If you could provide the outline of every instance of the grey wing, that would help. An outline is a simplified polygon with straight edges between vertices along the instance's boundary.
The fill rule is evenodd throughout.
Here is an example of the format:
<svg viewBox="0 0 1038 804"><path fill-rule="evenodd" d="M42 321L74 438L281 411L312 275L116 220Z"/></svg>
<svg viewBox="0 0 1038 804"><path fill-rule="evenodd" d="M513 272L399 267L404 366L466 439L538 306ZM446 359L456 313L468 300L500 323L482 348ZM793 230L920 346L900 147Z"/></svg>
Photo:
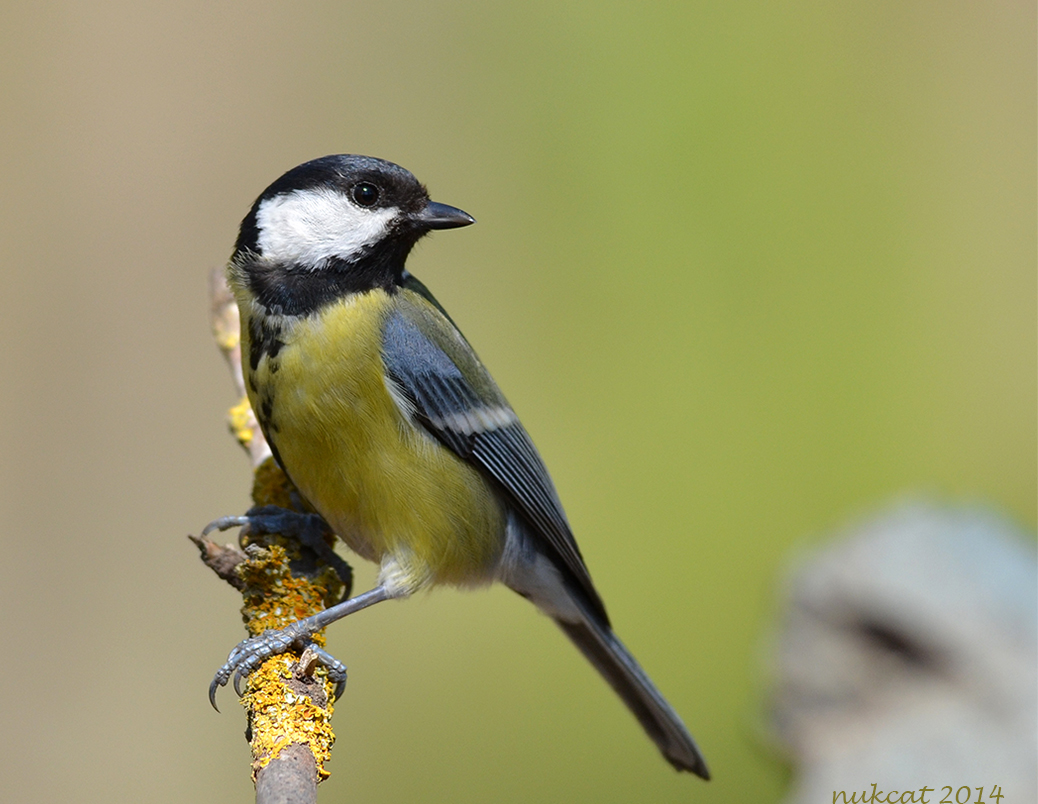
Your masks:
<svg viewBox="0 0 1038 804"><path fill-rule="evenodd" d="M508 403L461 334L437 308L414 295L395 309L386 322L383 338L383 359L387 375L412 411L416 421L453 452L485 473L502 491L509 502L543 542L553 560L583 594L593 610L608 624L604 606L595 590L547 470L531 440Z"/></svg>

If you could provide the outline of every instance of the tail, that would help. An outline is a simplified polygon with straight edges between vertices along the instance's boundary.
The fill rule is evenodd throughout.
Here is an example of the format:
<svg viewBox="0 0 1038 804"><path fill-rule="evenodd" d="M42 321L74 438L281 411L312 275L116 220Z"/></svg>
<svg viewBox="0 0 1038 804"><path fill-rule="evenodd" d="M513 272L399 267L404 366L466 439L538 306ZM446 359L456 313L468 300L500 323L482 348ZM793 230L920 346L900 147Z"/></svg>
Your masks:
<svg viewBox="0 0 1038 804"><path fill-rule="evenodd" d="M681 720L628 651L612 632L603 604L595 591L570 534L566 542L575 554L572 560L567 559L549 540L530 530L520 517L510 512L505 552L498 571L500 580L553 619L617 693L670 764L677 770L691 772L706 780L710 778L706 764L694 740Z"/></svg>
<svg viewBox="0 0 1038 804"><path fill-rule="evenodd" d="M618 694L671 765L678 770L691 772L708 781L710 777L705 761L694 740L679 717L628 651L607 625L598 622L596 618L584 612L582 621L572 622L558 618L554 620Z"/></svg>

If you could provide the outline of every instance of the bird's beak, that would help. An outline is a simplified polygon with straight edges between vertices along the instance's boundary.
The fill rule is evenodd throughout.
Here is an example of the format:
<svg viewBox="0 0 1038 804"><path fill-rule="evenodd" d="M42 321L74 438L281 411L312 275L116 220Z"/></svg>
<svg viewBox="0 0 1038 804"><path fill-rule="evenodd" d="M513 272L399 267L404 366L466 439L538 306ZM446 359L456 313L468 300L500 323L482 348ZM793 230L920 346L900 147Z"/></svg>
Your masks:
<svg viewBox="0 0 1038 804"><path fill-rule="evenodd" d="M414 217L418 223L429 229L448 229L462 227L475 223L475 219L467 213L457 208L431 201Z"/></svg>

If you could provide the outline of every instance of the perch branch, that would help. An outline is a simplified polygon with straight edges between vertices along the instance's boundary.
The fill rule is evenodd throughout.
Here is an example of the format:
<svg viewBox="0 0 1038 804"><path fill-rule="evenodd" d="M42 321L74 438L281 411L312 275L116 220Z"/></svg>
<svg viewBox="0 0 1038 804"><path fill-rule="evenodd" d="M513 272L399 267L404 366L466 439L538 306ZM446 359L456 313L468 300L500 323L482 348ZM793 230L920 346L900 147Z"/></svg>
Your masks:
<svg viewBox="0 0 1038 804"><path fill-rule="evenodd" d="M332 688L323 669L305 651L301 658L290 653L272 657L248 677L241 703L247 712L247 735L252 751L252 773L257 792L257 804L316 802L316 785L329 775L325 768L334 738L330 722L332 711ZM294 540L275 534L254 534L245 529L242 534L243 549L233 545L220 546L206 538L189 537L200 549L202 560L219 576L243 593L242 616L250 637L314 614L340 599L343 588L336 572ZM211 316L214 337L230 368L240 401L230 410L230 430L249 455L254 474L252 496L256 506L273 505L294 510L305 510L291 482L276 463L246 397L241 365L239 313L221 270L213 274L211 288L212 305ZM324 633L314 636L315 643L324 646Z"/></svg>

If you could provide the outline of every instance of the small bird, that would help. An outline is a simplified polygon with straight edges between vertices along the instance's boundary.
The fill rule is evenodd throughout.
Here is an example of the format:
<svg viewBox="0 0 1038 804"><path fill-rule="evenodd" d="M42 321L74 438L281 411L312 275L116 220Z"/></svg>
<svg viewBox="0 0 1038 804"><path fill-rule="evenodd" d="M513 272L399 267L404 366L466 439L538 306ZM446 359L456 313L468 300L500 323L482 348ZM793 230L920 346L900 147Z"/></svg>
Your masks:
<svg viewBox="0 0 1038 804"><path fill-rule="evenodd" d="M309 504L353 551L381 566L375 588L309 618L244 641L232 653L210 686L210 700L233 674L236 684L268 657L305 643L325 625L382 600L406 597L433 584L475 587L499 580L551 617L615 690L674 768L710 778L704 759L682 721L612 631L605 607L594 587L547 469L517 416L459 329L423 284L406 270L405 261L416 242L430 231L468 226L476 221L460 209L431 201L426 190L407 169L380 159L354 155L332 155L307 162L285 173L263 192L243 220L227 275L240 311L242 360L249 400L276 459ZM344 684L345 668L327 653L319 652L334 678Z"/></svg>

